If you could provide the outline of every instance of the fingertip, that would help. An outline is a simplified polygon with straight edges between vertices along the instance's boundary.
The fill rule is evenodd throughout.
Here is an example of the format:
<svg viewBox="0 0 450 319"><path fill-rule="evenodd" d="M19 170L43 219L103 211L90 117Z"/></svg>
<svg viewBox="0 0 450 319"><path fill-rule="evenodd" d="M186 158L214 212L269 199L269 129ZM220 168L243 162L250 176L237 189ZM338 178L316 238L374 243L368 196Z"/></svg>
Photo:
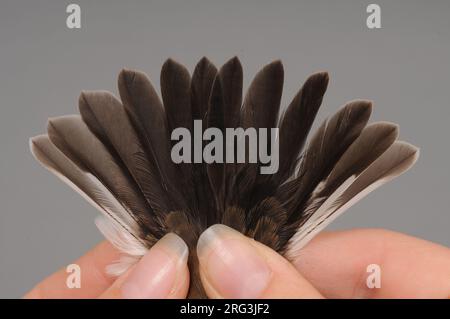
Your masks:
<svg viewBox="0 0 450 319"><path fill-rule="evenodd" d="M300 275L289 261L270 248L249 238L229 227L222 225L214 225L209 228L200 236L197 248L199 258L201 279L208 296L214 298L321 298L320 293Z"/></svg>
<svg viewBox="0 0 450 319"><path fill-rule="evenodd" d="M188 278L187 261L189 252L186 243L177 235L173 233L169 233L159 240L135 266L122 276L118 278L111 288L100 297L105 298L146 299L183 298L181 297L187 293L189 276Z"/></svg>

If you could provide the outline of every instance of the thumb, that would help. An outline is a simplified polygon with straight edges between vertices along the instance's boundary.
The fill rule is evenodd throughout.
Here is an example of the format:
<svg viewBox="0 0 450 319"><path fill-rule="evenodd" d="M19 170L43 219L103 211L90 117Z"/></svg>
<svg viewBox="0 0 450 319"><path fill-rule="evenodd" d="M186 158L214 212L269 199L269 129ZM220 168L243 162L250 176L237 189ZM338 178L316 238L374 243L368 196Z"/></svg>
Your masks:
<svg viewBox="0 0 450 319"><path fill-rule="evenodd" d="M321 294L305 279L301 276L291 263L270 248L247 237L227 226L217 224L208 228L198 239L197 249L200 265L200 271L201 279L207 294L210 298L322 298Z"/></svg>
<svg viewBox="0 0 450 319"><path fill-rule="evenodd" d="M149 299L154 298L160 299L173 298L185 298L189 287L189 274L187 265L188 253L188 247L180 237L173 233L169 233L159 240L136 265L123 275L116 280L100 297L101 298Z"/></svg>

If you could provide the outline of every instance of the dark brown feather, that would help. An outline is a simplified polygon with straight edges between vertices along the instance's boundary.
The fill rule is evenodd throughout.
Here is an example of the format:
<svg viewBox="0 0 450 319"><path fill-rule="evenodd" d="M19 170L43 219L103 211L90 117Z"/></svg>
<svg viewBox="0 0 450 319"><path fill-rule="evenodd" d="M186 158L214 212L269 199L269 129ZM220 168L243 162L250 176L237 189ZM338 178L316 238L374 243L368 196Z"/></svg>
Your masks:
<svg viewBox="0 0 450 319"><path fill-rule="evenodd" d="M207 127L206 116L209 104L213 82L217 74L217 68L204 56L196 66L192 76L191 87L191 103L193 120L202 120L203 128ZM211 187L207 172L207 165L203 162L198 163L193 162L193 176L199 213L199 220L202 227L206 228L208 224L216 223L218 214L215 201L213 200L215 196ZM204 143L201 145L203 150Z"/></svg>
<svg viewBox="0 0 450 319"><path fill-rule="evenodd" d="M30 142L31 150L36 159L70 186L81 194L104 214L110 218L122 228L127 233L141 241L140 236L145 234L139 229L130 213L125 211L105 186L95 177L89 174L81 168L61 151L52 143L47 135L41 135L32 138ZM151 238L146 244L150 247L154 242L156 238Z"/></svg>
<svg viewBox="0 0 450 319"><path fill-rule="evenodd" d="M108 190L126 207L133 212L132 217L144 227L148 227L151 231L152 235L156 237L163 234L160 232L161 224L157 224L155 220L151 217L153 212L143 196L134 180L126 169L124 171L107 149L88 128L82 120L80 116L73 115L49 119L48 126L48 135L53 144L81 168L90 173L103 183Z"/></svg>
<svg viewBox="0 0 450 319"><path fill-rule="evenodd" d="M169 131L170 132L177 128L186 128L193 135L193 118L191 104L191 79L188 71L184 66L169 58L164 64L161 70L160 83L161 81L161 90ZM183 208L193 217L198 218L198 204L196 199L193 175L194 174L192 165L189 163L180 163L174 167L177 176L182 176L178 183L181 187L179 188L188 206ZM172 147L178 141L171 141Z"/></svg>
<svg viewBox="0 0 450 319"><path fill-rule="evenodd" d="M310 76L296 95L281 118L279 130L279 138L280 148L279 153L280 163L278 172L273 175L273 180L276 185L285 180L294 173L298 158L302 150L309 132L322 102L322 100L328 85L329 79L328 73L322 72Z"/></svg>
<svg viewBox="0 0 450 319"><path fill-rule="evenodd" d="M249 128L254 128L257 130L261 128L271 129L277 127L277 123L283 86L284 74L284 70L281 61L277 60L267 65L260 71L256 75L251 83L244 100L241 112L241 125L244 129ZM240 194L239 205L248 210L255 204L261 191L261 185L267 182L268 177L259 174L259 164L247 164L238 165L236 176L232 187L234 187L243 181L245 182L239 186ZM266 145L269 154L271 153L269 138ZM270 132L267 136L270 137Z"/></svg>
<svg viewBox="0 0 450 319"><path fill-rule="evenodd" d="M192 78L191 89L191 98L193 119L206 119L206 114L207 112L213 83L218 71L216 67L204 56L199 62L195 68Z"/></svg>
<svg viewBox="0 0 450 319"><path fill-rule="evenodd" d="M347 149L360 134L367 123L371 113L372 106L370 102L366 101L355 101L349 103L338 111L334 116L324 122L319 129L314 135L308 147L302 156L298 173L296 178L280 187L278 194L281 201L287 208L289 221L298 220L301 215L308 197L318 184L322 180L330 173L335 164Z"/></svg>
<svg viewBox="0 0 450 319"><path fill-rule="evenodd" d="M172 59L168 59L162 66L160 80L162 97L168 124L169 132L172 132L175 128L182 127L186 128L192 131L192 118L191 99L190 95L191 91L191 79L188 70L182 65Z"/></svg>
<svg viewBox="0 0 450 319"><path fill-rule="evenodd" d="M171 159L170 154L170 137L168 131L166 116L160 100L146 75L137 71L123 70L119 75L118 85L121 98L124 106L137 132L145 151L142 155L148 158L148 161L152 163L154 168L151 174L159 177L160 184L164 191L169 194L172 199L172 207L181 209L187 207L187 204L175 182L177 177L174 164Z"/></svg>
<svg viewBox="0 0 450 319"><path fill-rule="evenodd" d="M80 104L80 112L84 121L90 126L93 122L97 126L92 126L90 130L97 131L102 130L109 142L114 148L140 188L146 199L156 214L163 216L175 206L164 187L154 162L150 160L147 156L138 134L132 125L121 103L112 94L105 92L84 92L83 97L84 104Z"/></svg>

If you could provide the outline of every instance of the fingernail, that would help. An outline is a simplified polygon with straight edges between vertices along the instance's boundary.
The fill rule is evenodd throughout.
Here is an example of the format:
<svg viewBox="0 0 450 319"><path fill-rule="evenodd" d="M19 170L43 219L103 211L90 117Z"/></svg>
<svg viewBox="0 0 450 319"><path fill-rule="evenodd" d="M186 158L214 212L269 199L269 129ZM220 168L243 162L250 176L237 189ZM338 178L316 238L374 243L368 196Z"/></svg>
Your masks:
<svg viewBox="0 0 450 319"><path fill-rule="evenodd" d="M224 298L256 298L260 297L267 286L271 276L271 271L265 260L243 235L232 229L224 225L217 224L210 227L200 235L197 245L197 251L201 268L209 284Z"/></svg>
<svg viewBox="0 0 450 319"><path fill-rule="evenodd" d="M174 288L177 276L187 263L188 253L188 248L184 241L177 235L173 233L169 233L159 240L139 262L132 271L125 281L121 288L122 297L131 299L152 298L166 298Z"/></svg>

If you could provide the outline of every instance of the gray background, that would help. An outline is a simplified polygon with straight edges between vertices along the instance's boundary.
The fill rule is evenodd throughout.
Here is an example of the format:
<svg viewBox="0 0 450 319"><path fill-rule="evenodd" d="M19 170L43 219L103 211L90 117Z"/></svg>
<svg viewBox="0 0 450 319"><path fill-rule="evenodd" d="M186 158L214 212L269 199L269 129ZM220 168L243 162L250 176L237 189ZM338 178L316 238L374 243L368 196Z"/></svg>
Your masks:
<svg viewBox="0 0 450 319"><path fill-rule="evenodd" d="M218 65L235 55L239 55L244 67L244 83L246 87L258 68L273 59L281 58L285 67L285 86L282 102L286 105L307 76L316 70L328 70L332 79L318 119L323 119L346 101L356 98L366 98L375 101L373 120L388 120L401 124L401 138L421 147L421 157L415 167L405 175L375 192L355 206L334 224L332 228L381 227L411 234L449 246L450 202L449 139L450 135L448 98L450 78L450 1L251 1L247 0L231 1L74 1L82 7L82 30L70 30L65 27L67 1L43 1L1 0L0 13L0 297L19 297L42 278L81 255L101 239L93 223L97 212L78 195L35 162L28 149L28 137L45 132L47 117L77 112L77 98L82 89L106 89L116 92L116 77L122 67L142 69L149 74L155 85L159 88L159 68L167 57L172 57L188 66L190 71L204 54ZM372 2L380 4L382 11L382 30L370 30L365 26L366 6Z"/></svg>

